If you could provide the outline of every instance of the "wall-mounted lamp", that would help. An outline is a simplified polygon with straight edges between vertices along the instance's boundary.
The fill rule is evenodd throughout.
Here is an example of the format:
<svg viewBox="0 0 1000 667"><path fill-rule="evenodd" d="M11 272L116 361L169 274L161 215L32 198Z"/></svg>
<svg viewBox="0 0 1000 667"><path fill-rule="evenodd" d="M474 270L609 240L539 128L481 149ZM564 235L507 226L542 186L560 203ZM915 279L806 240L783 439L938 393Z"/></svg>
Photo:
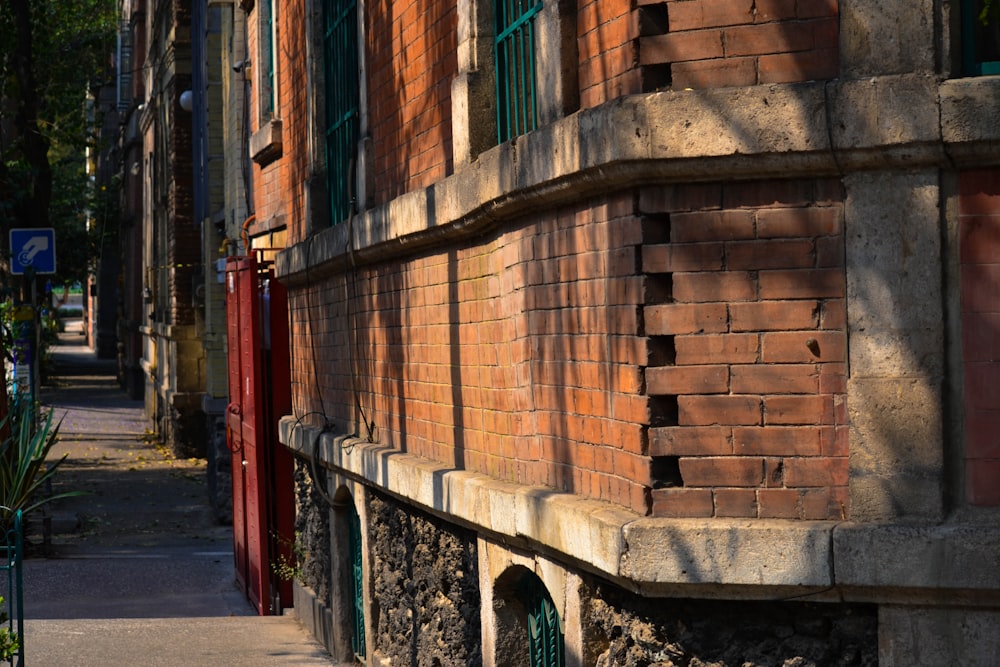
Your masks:
<svg viewBox="0 0 1000 667"><path fill-rule="evenodd" d="M186 90L181 93L179 100L180 107L187 112L191 112L193 108L193 95L191 90Z"/></svg>

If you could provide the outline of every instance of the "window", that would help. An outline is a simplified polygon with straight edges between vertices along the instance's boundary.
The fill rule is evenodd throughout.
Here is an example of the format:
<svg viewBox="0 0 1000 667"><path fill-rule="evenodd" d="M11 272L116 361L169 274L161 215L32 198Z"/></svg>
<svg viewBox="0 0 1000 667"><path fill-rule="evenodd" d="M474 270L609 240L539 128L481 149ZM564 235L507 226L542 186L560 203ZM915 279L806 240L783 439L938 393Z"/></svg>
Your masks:
<svg viewBox="0 0 1000 667"><path fill-rule="evenodd" d="M544 584L537 575L523 566L515 565L503 573L495 583L493 604L496 621L496 664L516 664L531 667L563 667L565 660L564 637L557 608Z"/></svg>
<svg viewBox="0 0 1000 667"><path fill-rule="evenodd" d="M353 615L352 650L356 656L365 656L366 650L364 615L363 580L363 556L360 517L352 504L349 509L348 522L348 546L351 571L351 590L353 605Z"/></svg>
<svg viewBox="0 0 1000 667"><path fill-rule="evenodd" d="M479 154L498 144L561 119L579 109L578 65L576 31L576 3L569 0L458 0L458 74L452 82L452 128L454 159L457 165L472 163Z"/></svg>
<svg viewBox="0 0 1000 667"><path fill-rule="evenodd" d="M527 613L530 663L531 667L562 667L564 663L564 643L559 616L552 601L540 580L536 578L528 578L522 584L522 594Z"/></svg>
<svg viewBox="0 0 1000 667"><path fill-rule="evenodd" d="M276 87L276 70L275 37L276 26L274 0L269 0L261 4L260 22L260 58L261 62L260 97L261 121L266 121L276 117L275 91Z"/></svg>
<svg viewBox="0 0 1000 667"><path fill-rule="evenodd" d="M984 0L962 0L961 8L962 18L962 56L964 73L970 75L979 75L1000 74L1000 3L995 2L995 12L988 15L985 25L980 18L984 5Z"/></svg>
<svg viewBox="0 0 1000 667"><path fill-rule="evenodd" d="M528 0L497 0L495 11L495 60L496 68L498 141L502 142L535 129L539 123L536 102L535 41L535 19L542 9L543 2Z"/></svg>
<svg viewBox="0 0 1000 667"><path fill-rule="evenodd" d="M334 223L344 220L352 213L353 205L354 155L359 133L359 77L357 0L325 0L324 7L323 55L325 88L325 133L326 179L330 220Z"/></svg>

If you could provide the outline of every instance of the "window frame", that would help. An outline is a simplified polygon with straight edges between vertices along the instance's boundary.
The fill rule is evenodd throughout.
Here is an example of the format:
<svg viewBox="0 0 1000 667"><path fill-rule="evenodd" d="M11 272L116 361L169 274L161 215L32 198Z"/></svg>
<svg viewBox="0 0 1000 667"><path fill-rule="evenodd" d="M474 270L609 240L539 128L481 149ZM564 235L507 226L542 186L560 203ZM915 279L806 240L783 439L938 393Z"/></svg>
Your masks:
<svg viewBox="0 0 1000 667"><path fill-rule="evenodd" d="M540 125L537 100L537 41L535 35L535 20L541 13L544 7L544 0L536 0L525 7L523 0L496 0L494 7L495 26L494 31L494 55L496 88L497 142L501 143L536 129Z"/></svg>
<svg viewBox="0 0 1000 667"><path fill-rule="evenodd" d="M971 76L1000 75L1000 56L995 60L979 61L976 57L976 43L977 31L981 28L977 25L979 13L976 8L981 4L981 0L961 0L960 10L961 14L961 47L962 69L963 73Z"/></svg>
<svg viewBox="0 0 1000 667"><path fill-rule="evenodd" d="M361 135L362 99L360 48L361 34L358 23L361 6L360 0L322 0L322 58L324 111L321 120L322 141L326 167L327 214L330 226L342 222L355 212L357 205L357 145Z"/></svg>

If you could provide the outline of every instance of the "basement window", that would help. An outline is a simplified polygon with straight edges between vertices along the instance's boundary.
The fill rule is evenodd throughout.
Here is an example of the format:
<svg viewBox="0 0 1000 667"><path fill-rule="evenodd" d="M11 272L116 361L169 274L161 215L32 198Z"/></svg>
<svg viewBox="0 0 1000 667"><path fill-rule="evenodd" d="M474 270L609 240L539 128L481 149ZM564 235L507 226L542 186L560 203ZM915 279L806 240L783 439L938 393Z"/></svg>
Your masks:
<svg viewBox="0 0 1000 667"><path fill-rule="evenodd" d="M992 11L983 14L985 0L962 0L961 6L962 26L962 37L961 44L962 50L963 72L968 75L991 75L1000 74L1000 1L993 0ZM984 24L981 15L986 19Z"/></svg>

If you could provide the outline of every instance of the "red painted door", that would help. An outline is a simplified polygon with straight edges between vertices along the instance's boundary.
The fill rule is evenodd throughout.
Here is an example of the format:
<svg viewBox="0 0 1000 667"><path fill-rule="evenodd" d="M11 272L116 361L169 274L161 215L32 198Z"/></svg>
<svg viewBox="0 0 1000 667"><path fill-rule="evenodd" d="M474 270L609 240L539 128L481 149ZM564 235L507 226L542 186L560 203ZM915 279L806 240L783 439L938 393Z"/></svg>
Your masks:
<svg viewBox="0 0 1000 667"><path fill-rule="evenodd" d="M288 356L287 303L284 289L274 280L273 274L254 257L232 257L227 260L226 284L229 381L229 403L226 416L228 445L232 453L234 558L237 579L250 601L262 615L277 613L291 605L291 582L279 580L271 564L284 560L290 563L294 519L292 465L290 454L277 440L277 419L290 411L290 389Z"/></svg>

